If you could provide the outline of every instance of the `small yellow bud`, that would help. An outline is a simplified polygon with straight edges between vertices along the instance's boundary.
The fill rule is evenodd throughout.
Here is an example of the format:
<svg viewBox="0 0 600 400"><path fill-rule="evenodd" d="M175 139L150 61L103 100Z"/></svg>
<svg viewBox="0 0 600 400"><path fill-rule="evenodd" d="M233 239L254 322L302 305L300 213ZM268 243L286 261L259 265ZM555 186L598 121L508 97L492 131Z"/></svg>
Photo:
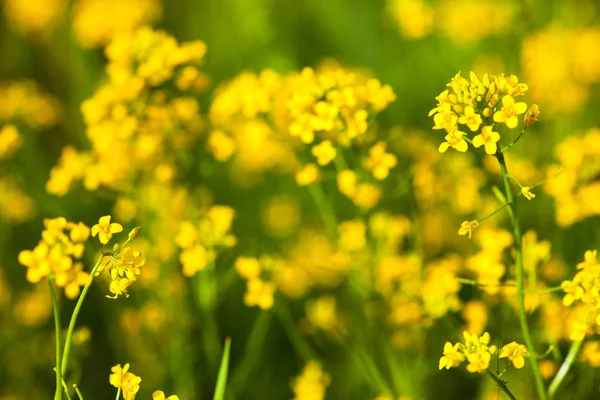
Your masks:
<svg viewBox="0 0 600 400"><path fill-rule="evenodd" d="M476 229L479 225L479 223L476 219L472 221L464 221L458 231L459 236L460 235L464 235L468 234L468 236L470 239L472 235L472 231Z"/></svg>
<svg viewBox="0 0 600 400"><path fill-rule="evenodd" d="M531 188L529 187L523 187L521 190L521 192L526 199L531 200L536 196L535 194L531 192Z"/></svg>
<svg viewBox="0 0 600 400"><path fill-rule="evenodd" d="M528 109L526 113L525 114L524 121L525 125L529 127L539 120L538 119L540 113L538 105L534 104L532 104Z"/></svg>
<svg viewBox="0 0 600 400"><path fill-rule="evenodd" d="M140 226L136 226L136 227L132 229L128 236L128 240L132 240L136 238L138 236L141 229L141 227Z"/></svg>

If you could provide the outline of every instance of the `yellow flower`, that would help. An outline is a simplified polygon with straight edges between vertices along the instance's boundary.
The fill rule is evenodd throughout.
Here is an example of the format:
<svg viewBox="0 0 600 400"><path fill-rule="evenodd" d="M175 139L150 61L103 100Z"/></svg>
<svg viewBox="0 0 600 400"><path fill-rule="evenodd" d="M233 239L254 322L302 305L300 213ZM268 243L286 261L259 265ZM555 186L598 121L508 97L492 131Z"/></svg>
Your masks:
<svg viewBox="0 0 600 400"><path fill-rule="evenodd" d="M184 250L180 255L180 261L183 266L183 274L188 277L193 276L197 272L205 268L209 261L211 255L207 251L204 246L200 245L196 245L192 247Z"/></svg>
<svg viewBox="0 0 600 400"><path fill-rule="evenodd" d="M351 170L345 170L338 173L337 178L337 184L339 191L343 194L348 197L352 197L355 193L357 188L357 177L355 172Z"/></svg>
<svg viewBox="0 0 600 400"><path fill-rule="evenodd" d="M300 376L297 377L292 383L292 389L294 393L294 397L293 400L323 400L325 397L326 388L330 383L331 379L329 375L321 369L320 364L316 361L312 360L307 363Z"/></svg>
<svg viewBox="0 0 600 400"><path fill-rule="evenodd" d="M517 343L513 341L503 347L500 351L499 358L508 358L515 368L519 369L523 367L525 363L524 356L529 354L525 346Z"/></svg>
<svg viewBox="0 0 600 400"><path fill-rule="evenodd" d="M305 166L297 172L295 177L296 181L299 186L307 186L315 182L319 179L319 170L316 165L311 163Z"/></svg>
<svg viewBox="0 0 600 400"><path fill-rule="evenodd" d="M339 239L339 245L342 250L348 252L356 252L362 250L366 244L366 226L364 222L360 220L349 221L341 222L338 227Z"/></svg>
<svg viewBox="0 0 600 400"><path fill-rule="evenodd" d="M274 301L275 285L273 282L266 282L258 278L248 280L247 285L247 291L245 295L244 302L248 307L257 306L262 309L270 309L273 305Z"/></svg>
<svg viewBox="0 0 600 400"><path fill-rule="evenodd" d="M328 164L336 157L337 151L333 146L331 141L327 140L323 140L320 144L313 146L311 151L313 155L317 158L317 163L322 166L324 166Z"/></svg>
<svg viewBox="0 0 600 400"><path fill-rule="evenodd" d="M440 370L444 368L448 369L459 366L465 359L464 355L461 351L463 344L457 343L453 346L451 342L446 342L444 346L443 355L439 361L439 368Z"/></svg>
<svg viewBox="0 0 600 400"><path fill-rule="evenodd" d="M104 216L99 219L99 223L93 226L91 232L92 236L94 237L98 234L99 239L102 244L107 244L111 239L113 234L116 233L122 232L123 228L120 224L116 223L110 223L111 217L109 214L108 216Z"/></svg>
<svg viewBox="0 0 600 400"><path fill-rule="evenodd" d="M246 257L238 257L235 262L235 268L240 276L246 279L251 279L258 278L260 273L261 268L259 262L256 258Z"/></svg>
<svg viewBox="0 0 600 400"><path fill-rule="evenodd" d="M153 392L152 396L153 400L179 400L178 396L176 395L172 395L168 397L165 397L164 391L158 390L154 392Z"/></svg>
<svg viewBox="0 0 600 400"><path fill-rule="evenodd" d="M135 375L129 371L130 364L128 363L122 368L120 364L119 364L111 368L112 373L109 377L110 384L119 389L120 389L124 399L127 400L133 400L139 390L140 386L141 378Z"/></svg>
<svg viewBox="0 0 600 400"><path fill-rule="evenodd" d="M0 129L0 159L7 158L16 150L20 147L21 143L21 138L17 129L14 125L6 125Z"/></svg>
<svg viewBox="0 0 600 400"><path fill-rule="evenodd" d="M497 143L500 138L499 132L492 131L493 127L491 126L483 126L481 133L473 138L473 143L474 147L478 148L484 145L485 151L487 154L492 155L496 153L497 149Z"/></svg>
<svg viewBox="0 0 600 400"><path fill-rule="evenodd" d="M527 110L527 104L523 102L515 103L514 98L510 95L505 95L502 99L502 106L501 110L495 112L493 118L495 122L505 123L508 128L515 128L518 124L518 120L517 116L526 112Z"/></svg>
<svg viewBox="0 0 600 400"><path fill-rule="evenodd" d="M468 145L466 141L465 141L463 137L466 133L456 130L455 131L448 133L445 137L446 142L442 143L437 150L441 153L444 153L450 146L460 152L466 152L468 149Z"/></svg>
<svg viewBox="0 0 600 400"><path fill-rule="evenodd" d="M525 125L529 127L539 120L538 119L540 113L538 105L534 104L532 104L527 111L525 115L524 120Z"/></svg>
<svg viewBox="0 0 600 400"><path fill-rule="evenodd" d="M476 220L472 220L474 221L466 221L462 222L461 226L458 231L459 236L460 235L465 235L468 233L470 239L472 235L472 231L476 229L479 225L478 221Z"/></svg>
<svg viewBox="0 0 600 400"><path fill-rule="evenodd" d="M477 113L475 111L472 106L467 106L464 110L464 114L458 119L458 123L465 125L473 132L477 131L482 122L481 116Z"/></svg>
<svg viewBox="0 0 600 400"><path fill-rule="evenodd" d="M536 195L535 194L531 192L530 187L523 187L521 190L521 192L525 198L526 198L529 200L534 199Z"/></svg>

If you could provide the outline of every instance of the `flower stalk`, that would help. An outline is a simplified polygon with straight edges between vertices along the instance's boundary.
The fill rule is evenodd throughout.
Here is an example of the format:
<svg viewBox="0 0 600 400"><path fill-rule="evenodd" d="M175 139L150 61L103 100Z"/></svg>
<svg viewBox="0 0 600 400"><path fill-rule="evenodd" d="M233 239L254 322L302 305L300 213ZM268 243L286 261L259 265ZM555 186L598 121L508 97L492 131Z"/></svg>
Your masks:
<svg viewBox="0 0 600 400"><path fill-rule="evenodd" d="M531 351L535 351L528 324L525 306L524 269L522 254L522 238L520 226L516 213L516 206L515 197L513 193L504 155L500 150L495 155L499 163L502 177L504 182L506 199L509 204L507 211L512 223L515 255L516 273L516 282L518 306L518 312L520 327L526 347ZM530 362L537 393L540 400L546 400L547 397L542 377L536 362Z"/></svg>

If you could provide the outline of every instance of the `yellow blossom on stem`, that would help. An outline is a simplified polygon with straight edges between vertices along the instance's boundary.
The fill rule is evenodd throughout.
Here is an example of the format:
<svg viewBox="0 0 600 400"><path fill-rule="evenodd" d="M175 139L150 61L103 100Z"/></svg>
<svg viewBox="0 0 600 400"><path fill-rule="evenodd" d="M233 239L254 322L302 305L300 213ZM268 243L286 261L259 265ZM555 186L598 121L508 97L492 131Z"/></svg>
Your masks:
<svg viewBox="0 0 600 400"><path fill-rule="evenodd" d="M523 344L519 344L513 341L503 347L500 351L499 358L507 358L512 363L515 368L519 369L523 367L525 363L524 356L530 355L529 354L526 348Z"/></svg>
<svg viewBox="0 0 600 400"><path fill-rule="evenodd" d="M152 398L154 400L179 400L179 397L176 395L172 395L168 397L165 397L164 391L158 390L154 392L153 391Z"/></svg>
<svg viewBox="0 0 600 400"><path fill-rule="evenodd" d="M331 141L327 140L323 140L320 144L313 146L311 151L313 155L317 158L317 163L322 166L324 166L328 164L336 157L337 151L333 146Z"/></svg>
<svg viewBox="0 0 600 400"><path fill-rule="evenodd" d="M492 155L496 153L497 149L497 142L499 141L500 137L499 133L492 130L494 128L491 126L483 126L481 133L473 138L473 143L474 147L478 148L483 145L487 154Z"/></svg>
<svg viewBox="0 0 600 400"><path fill-rule="evenodd" d="M94 237L98 234L99 239L102 244L107 244L111 239L113 234L116 233L122 232L123 228L121 224L115 223L111 223L111 217L109 214L108 216L104 216L99 219L99 223L93 226L91 232L92 236Z"/></svg>
<svg viewBox="0 0 600 400"><path fill-rule="evenodd" d="M300 186L307 186L317 181L320 175L318 167L314 164L310 163L312 164L308 164L297 172L295 177L296 183Z"/></svg>
<svg viewBox="0 0 600 400"><path fill-rule="evenodd" d="M120 389L124 399L127 400L133 400L139 390L140 386L141 378L135 375L129 371L130 364L128 363L123 367L119 364L111 368L112 373L109 377L109 383L118 389Z"/></svg>
<svg viewBox="0 0 600 400"><path fill-rule="evenodd" d="M531 200L536 196L535 194L531 192L531 188L529 187L523 187L522 189L521 187L521 192L526 199Z"/></svg>
<svg viewBox="0 0 600 400"><path fill-rule="evenodd" d="M475 111L472 106L467 106L464 110L464 114L458 119L458 123L465 125L473 132L478 130L482 122L481 116L477 113Z"/></svg>
<svg viewBox="0 0 600 400"><path fill-rule="evenodd" d="M466 141L465 141L463 137L466 133L456 130L455 131L448 133L445 137L446 142L439 145L438 151L443 154L450 146L460 152L466 152L468 149L468 145Z"/></svg>
<svg viewBox="0 0 600 400"><path fill-rule="evenodd" d="M494 122L505 123L507 127L513 129L518 125L518 116L526 112L527 110L527 105L525 102L521 102L515 103L514 98L510 95L505 95L502 99L502 108L494 113Z"/></svg>
<svg viewBox="0 0 600 400"><path fill-rule="evenodd" d="M525 125L529 127L539 120L538 119L540 113L538 105L534 104L532 104L529 108L525 114L524 121Z"/></svg>
<svg viewBox="0 0 600 400"><path fill-rule="evenodd" d="M468 234L469 238L473 237L472 236L472 231L476 229L479 225L479 223L476 219L472 221L466 221L462 222L461 226L458 231L459 236L460 235L464 235Z"/></svg>
<svg viewBox="0 0 600 400"><path fill-rule="evenodd" d="M459 366L465 359L464 355L461 351L462 343L457 343L453 346L451 342L446 342L444 346L443 353L443 357L440 358L439 363L439 368L440 370L444 368L448 369Z"/></svg>

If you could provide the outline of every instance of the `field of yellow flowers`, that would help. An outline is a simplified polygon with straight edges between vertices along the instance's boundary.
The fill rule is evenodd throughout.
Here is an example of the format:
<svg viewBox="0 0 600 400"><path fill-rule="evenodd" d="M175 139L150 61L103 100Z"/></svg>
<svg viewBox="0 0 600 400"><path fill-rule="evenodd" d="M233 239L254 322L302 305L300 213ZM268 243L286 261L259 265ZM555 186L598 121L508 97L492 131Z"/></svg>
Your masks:
<svg viewBox="0 0 600 400"><path fill-rule="evenodd" d="M0 0L0 400L41 399L264 400L600 399L600 189L600 4L595 0L424 0L328 1L225 0Z"/></svg>

